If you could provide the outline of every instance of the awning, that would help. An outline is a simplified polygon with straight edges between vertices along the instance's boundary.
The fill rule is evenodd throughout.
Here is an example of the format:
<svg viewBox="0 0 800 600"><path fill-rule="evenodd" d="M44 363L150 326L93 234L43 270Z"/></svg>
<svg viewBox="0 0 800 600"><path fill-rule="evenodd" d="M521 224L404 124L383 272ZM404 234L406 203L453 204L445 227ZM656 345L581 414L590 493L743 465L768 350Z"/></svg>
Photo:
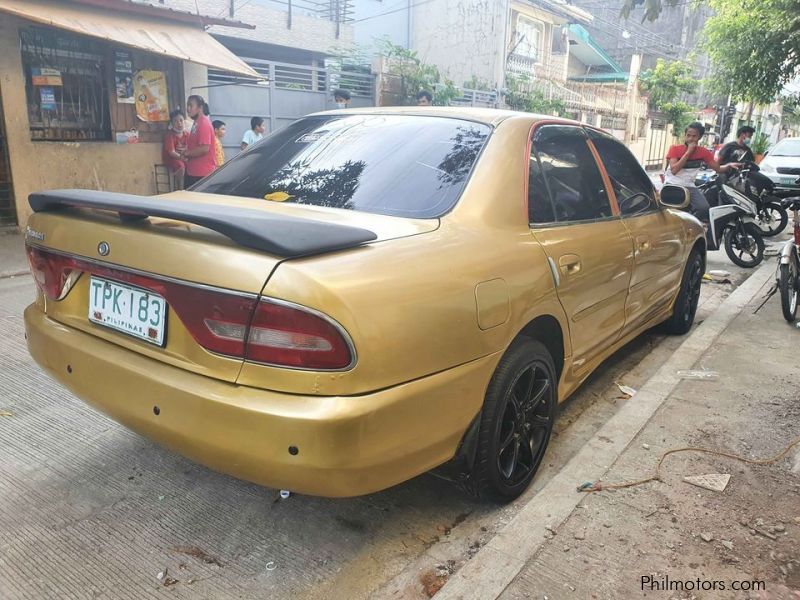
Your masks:
<svg viewBox="0 0 800 600"><path fill-rule="evenodd" d="M196 26L143 15L111 11L58 1L38 0L0 0L0 12L14 15L30 21L153 53L200 64L226 71L261 79L260 75L201 28Z"/></svg>
<svg viewBox="0 0 800 600"><path fill-rule="evenodd" d="M599 44L593 39L585 28L578 24L569 24L568 30L570 43L570 54L573 55L585 65L593 67L602 67L607 71L615 73L625 73L617 62L613 60Z"/></svg>

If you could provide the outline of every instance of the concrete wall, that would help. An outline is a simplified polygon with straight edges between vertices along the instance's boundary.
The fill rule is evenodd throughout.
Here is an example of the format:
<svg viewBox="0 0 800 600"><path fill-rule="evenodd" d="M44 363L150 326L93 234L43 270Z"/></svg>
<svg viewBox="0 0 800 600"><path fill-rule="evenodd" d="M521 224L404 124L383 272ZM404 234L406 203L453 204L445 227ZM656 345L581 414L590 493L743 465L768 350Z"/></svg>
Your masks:
<svg viewBox="0 0 800 600"><path fill-rule="evenodd" d="M433 0L427 3L417 3L413 12L412 48L417 51L423 61L437 65L442 73L459 85L470 79L473 75L494 85L503 84L505 49L510 11L507 0Z"/></svg>
<svg viewBox="0 0 800 600"><path fill-rule="evenodd" d="M61 188L87 188L141 194L154 194L153 165L161 162L161 143L146 143L119 145L114 142L63 142L31 141L18 32L19 27L26 27L31 24L20 19L5 16L0 22L0 93L3 103L10 165L19 224L24 227L30 212L27 200L29 194L36 191ZM194 81L204 69L189 75L189 81Z"/></svg>

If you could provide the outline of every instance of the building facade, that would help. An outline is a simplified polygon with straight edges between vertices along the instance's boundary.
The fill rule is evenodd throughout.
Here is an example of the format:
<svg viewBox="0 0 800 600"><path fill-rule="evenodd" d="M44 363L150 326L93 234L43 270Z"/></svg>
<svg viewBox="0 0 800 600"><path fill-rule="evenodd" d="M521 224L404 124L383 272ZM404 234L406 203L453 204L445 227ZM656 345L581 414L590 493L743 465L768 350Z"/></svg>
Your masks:
<svg viewBox="0 0 800 600"><path fill-rule="evenodd" d="M59 188L87 188L148 195L155 192L154 166L161 162L161 149L170 109L184 106L188 89L205 84L207 66L252 77L257 74L203 31L204 26L217 20L150 7L135 7L123 0L89 0L68 3L45 0L0 0L0 101L4 135L0 137L0 171L6 185L0 184L0 226L12 227L25 224L30 211L26 198L35 191Z"/></svg>

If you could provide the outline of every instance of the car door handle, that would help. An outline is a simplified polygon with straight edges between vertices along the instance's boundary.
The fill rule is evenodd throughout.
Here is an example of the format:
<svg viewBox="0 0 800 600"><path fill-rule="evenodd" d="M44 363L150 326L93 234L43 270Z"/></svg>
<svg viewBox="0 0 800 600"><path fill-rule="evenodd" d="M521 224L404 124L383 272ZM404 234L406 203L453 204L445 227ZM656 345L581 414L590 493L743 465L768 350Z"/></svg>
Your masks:
<svg viewBox="0 0 800 600"><path fill-rule="evenodd" d="M562 272L566 275L572 275L578 273L581 269L581 260L579 256L574 254L567 254L559 257L559 266Z"/></svg>
<svg viewBox="0 0 800 600"><path fill-rule="evenodd" d="M651 245L649 237L645 236L637 236L636 241L637 250L642 251L647 251L651 249Z"/></svg>

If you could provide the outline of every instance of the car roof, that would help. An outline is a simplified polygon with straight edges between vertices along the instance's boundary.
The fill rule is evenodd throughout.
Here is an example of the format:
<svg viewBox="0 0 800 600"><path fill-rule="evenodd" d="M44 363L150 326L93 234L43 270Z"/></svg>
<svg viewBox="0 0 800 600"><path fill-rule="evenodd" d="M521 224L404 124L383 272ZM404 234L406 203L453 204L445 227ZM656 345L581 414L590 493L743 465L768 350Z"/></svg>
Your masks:
<svg viewBox="0 0 800 600"><path fill-rule="evenodd" d="M354 108L314 113L312 115L331 114L373 114L423 116L433 116L455 118L460 118L492 125L496 125L508 119L515 117L524 117L533 122L545 120L574 124L581 124L575 121L552 116L502 109L466 107L446 107L430 106L424 107L408 106L406 107L376 107Z"/></svg>

